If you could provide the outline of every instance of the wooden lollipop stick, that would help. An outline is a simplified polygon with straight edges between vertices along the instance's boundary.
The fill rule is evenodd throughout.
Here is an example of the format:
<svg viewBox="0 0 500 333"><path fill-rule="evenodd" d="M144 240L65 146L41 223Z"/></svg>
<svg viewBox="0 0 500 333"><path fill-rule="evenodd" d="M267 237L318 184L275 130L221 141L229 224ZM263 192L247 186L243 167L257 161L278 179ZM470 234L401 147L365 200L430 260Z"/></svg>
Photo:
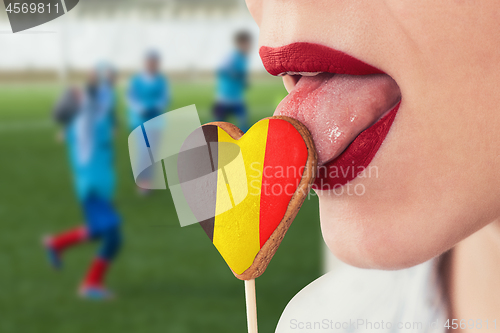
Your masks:
<svg viewBox="0 0 500 333"><path fill-rule="evenodd" d="M248 333L258 333L257 316L256 294L255 285L255 278L250 280L244 280L245 286L245 291L246 305L247 315Z"/></svg>

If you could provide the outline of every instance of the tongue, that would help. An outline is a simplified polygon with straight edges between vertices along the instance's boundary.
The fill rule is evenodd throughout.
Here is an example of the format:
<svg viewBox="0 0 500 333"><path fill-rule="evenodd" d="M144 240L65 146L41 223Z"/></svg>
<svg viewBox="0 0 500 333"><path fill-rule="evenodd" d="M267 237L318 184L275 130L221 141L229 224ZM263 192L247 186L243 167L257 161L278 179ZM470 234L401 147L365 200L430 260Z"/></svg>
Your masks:
<svg viewBox="0 0 500 333"><path fill-rule="evenodd" d="M398 103L401 97L399 88L394 80L387 75L383 74L360 76L344 75L323 73L312 77L302 77L292 91L280 104L276 110L275 115L282 115L292 117L304 123L311 133L316 146L319 164L324 164L337 157L363 131L373 124Z"/></svg>

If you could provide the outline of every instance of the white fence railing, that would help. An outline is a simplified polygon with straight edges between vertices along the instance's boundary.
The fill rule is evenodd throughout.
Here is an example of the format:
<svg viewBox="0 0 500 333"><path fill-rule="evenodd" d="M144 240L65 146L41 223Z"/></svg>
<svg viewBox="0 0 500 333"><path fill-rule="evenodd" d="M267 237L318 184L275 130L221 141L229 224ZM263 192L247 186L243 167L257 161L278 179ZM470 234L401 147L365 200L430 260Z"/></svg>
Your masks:
<svg viewBox="0 0 500 333"><path fill-rule="evenodd" d="M263 70L262 65L257 53L257 42L258 28L249 15L213 16L177 16L147 17L133 12L112 18L106 17L79 17L66 15L56 20L35 28L15 34L9 33L10 28L7 21L0 22L0 71L11 70L60 70L64 62L70 68L78 70L91 68L98 61L105 60L110 62L120 69L134 70L140 67L143 53L147 50L153 48L159 51L163 57L163 66L165 70L186 71L198 71L213 70L232 48L233 33L244 28L255 36L254 47L251 57L250 70Z"/></svg>

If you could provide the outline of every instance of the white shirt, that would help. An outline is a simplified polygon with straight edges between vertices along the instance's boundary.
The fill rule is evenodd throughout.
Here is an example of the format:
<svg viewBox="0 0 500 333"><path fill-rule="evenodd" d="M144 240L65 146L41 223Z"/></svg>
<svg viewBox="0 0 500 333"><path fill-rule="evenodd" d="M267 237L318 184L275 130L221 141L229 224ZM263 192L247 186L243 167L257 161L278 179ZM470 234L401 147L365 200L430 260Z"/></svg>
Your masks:
<svg viewBox="0 0 500 333"><path fill-rule="evenodd" d="M390 271L368 270L345 266L336 271L330 272L311 283L298 293L289 303L283 312L275 333L316 332L328 333L333 332L431 332L436 333L445 331L445 324L447 315L446 304L440 285L437 260L432 260L411 268L397 271Z"/></svg>

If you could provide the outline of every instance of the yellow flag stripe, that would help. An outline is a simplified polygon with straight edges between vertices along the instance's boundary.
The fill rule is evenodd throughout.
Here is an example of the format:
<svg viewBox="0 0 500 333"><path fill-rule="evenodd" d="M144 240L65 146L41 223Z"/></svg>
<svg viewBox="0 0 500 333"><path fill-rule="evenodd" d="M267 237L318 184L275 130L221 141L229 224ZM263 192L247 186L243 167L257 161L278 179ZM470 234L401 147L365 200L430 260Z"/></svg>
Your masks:
<svg viewBox="0 0 500 333"><path fill-rule="evenodd" d="M218 172L216 210L214 229L213 243L221 254L228 265L236 274L241 274L251 266L260 249L259 228L260 204L260 193L266 147L269 119L259 122L250 129L248 133L239 140L232 139L226 132L219 128L218 133L219 143L227 142L232 143L237 143L241 150L242 160L238 159L224 167L225 178L221 168ZM224 153L224 144L219 144L219 166L222 166L221 157Z"/></svg>

